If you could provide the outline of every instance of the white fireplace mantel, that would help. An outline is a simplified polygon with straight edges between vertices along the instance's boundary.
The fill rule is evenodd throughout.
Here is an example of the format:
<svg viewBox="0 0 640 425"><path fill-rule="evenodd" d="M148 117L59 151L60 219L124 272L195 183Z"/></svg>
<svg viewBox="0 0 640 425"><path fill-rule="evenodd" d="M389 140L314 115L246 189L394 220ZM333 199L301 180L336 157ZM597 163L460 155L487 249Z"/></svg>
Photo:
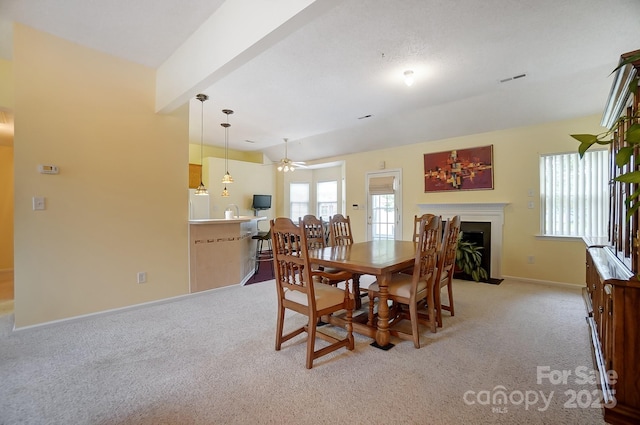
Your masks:
<svg viewBox="0 0 640 425"><path fill-rule="evenodd" d="M417 204L421 215L427 213L441 216L445 220L456 215L460 215L461 221L491 222L491 278L502 278L501 267L502 250L504 215L504 208L508 203L503 202L501 203L463 203L441 204Z"/></svg>

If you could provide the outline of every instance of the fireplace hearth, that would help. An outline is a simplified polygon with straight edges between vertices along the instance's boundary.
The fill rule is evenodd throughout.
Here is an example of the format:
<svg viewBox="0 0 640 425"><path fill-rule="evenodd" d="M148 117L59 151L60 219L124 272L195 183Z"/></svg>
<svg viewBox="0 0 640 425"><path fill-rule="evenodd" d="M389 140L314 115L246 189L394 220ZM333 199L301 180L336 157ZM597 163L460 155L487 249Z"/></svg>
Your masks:
<svg viewBox="0 0 640 425"><path fill-rule="evenodd" d="M460 215L462 221L461 226L462 231L465 231L465 223L485 223L489 225L489 230L473 229L468 229L467 232L483 232L483 247L486 243L488 253L487 257L488 265L483 265L492 279L502 279L501 267L504 214L504 208L509 203L454 203L452 204L418 204L419 214L429 213L442 216L442 220L446 220L456 215ZM486 254L483 253L483 260Z"/></svg>

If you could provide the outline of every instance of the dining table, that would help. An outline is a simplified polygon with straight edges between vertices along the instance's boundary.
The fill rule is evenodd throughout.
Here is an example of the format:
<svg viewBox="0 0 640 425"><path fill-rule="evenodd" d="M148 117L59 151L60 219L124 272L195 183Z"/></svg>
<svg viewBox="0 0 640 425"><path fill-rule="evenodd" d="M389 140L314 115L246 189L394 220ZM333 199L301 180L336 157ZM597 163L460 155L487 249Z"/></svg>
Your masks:
<svg viewBox="0 0 640 425"><path fill-rule="evenodd" d="M353 330L361 334L374 338L373 346L386 350L394 346L390 341L388 295L388 284L393 273L399 272L413 265L415 261L416 243L412 241L390 240L374 240L354 243L350 245L328 247L308 250L308 254L312 263L327 267L336 268L354 273L354 279L361 275L374 275L378 281L379 293L377 323L373 326L353 320ZM341 325L345 324L339 317L328 317L329 323ZM357 298L360 294L354 294Z"/></svg>

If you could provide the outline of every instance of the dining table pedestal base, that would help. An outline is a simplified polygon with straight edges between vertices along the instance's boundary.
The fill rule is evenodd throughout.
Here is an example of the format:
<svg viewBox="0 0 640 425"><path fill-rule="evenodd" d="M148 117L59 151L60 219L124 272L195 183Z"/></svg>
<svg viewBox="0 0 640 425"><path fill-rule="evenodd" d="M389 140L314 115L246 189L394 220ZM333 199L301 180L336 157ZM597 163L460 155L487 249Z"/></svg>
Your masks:
<svg viewBox="0 0 640 425"><path fill-rule="evenodd" d="M370 344L370 345L374 347L382 350L387 351L395 346L395 344L391 343L389 343L383 346L380 345L375 341Z"/></svg>

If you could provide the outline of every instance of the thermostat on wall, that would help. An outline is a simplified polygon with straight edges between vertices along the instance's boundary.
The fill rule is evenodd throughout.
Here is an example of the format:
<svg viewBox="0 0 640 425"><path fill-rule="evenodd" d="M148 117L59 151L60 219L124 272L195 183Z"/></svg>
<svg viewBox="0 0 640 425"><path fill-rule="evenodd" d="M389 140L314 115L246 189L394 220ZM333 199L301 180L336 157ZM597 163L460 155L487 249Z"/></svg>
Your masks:
<svg viewBox="0 0 640 425"><path fill-rule="evenodd" d="M47 165L39 164L38 167L38 171L43 174L58 174L59 170L57 166L53 165Z"/></svg>

